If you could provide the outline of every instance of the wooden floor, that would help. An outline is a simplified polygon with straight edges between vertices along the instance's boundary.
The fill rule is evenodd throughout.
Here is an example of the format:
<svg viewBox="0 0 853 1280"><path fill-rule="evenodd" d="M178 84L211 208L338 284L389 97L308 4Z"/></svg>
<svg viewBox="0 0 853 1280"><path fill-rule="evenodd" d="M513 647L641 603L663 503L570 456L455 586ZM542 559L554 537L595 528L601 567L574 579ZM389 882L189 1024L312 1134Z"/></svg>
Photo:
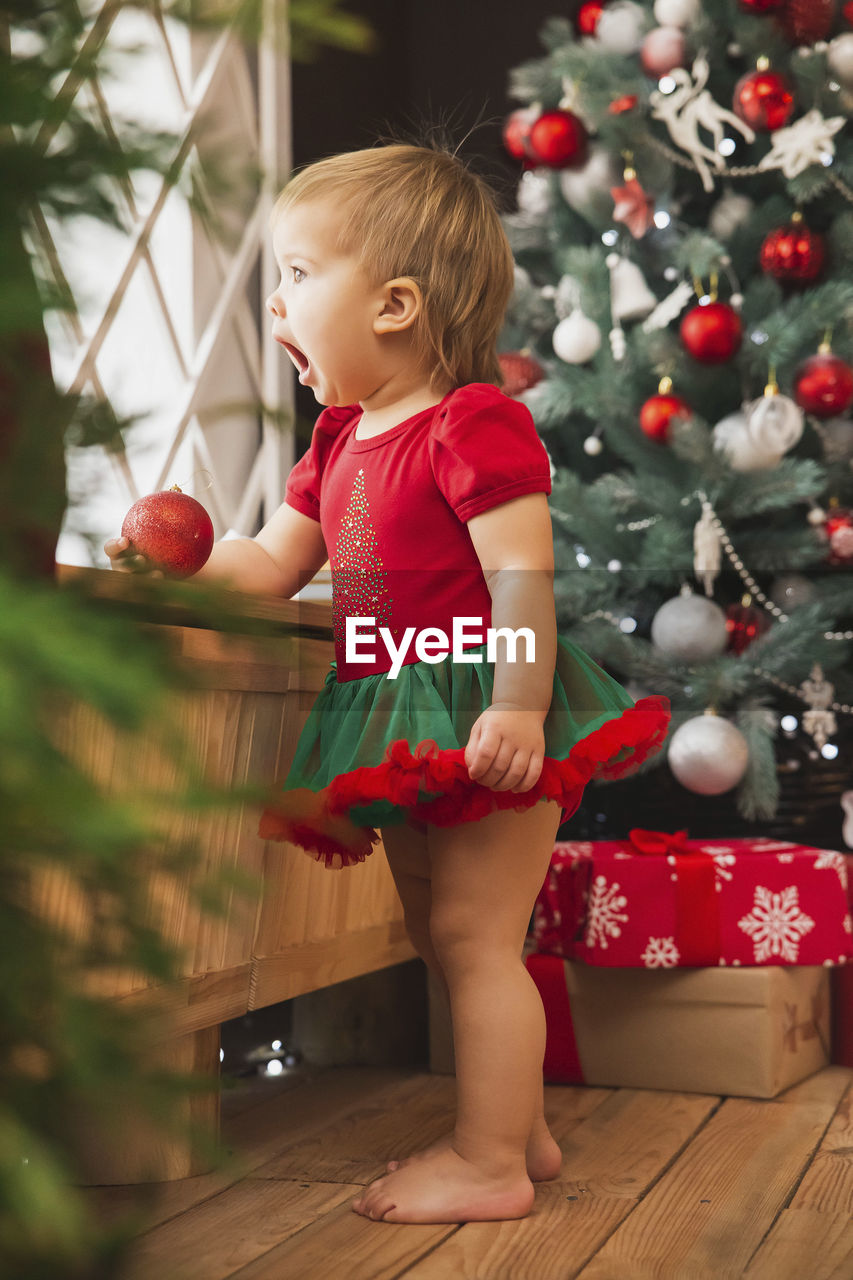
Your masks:
<svg viewBox="0 0 853 1280"><path fill-rule="evenodd" d="M534 1211L525 1221L429 1226L374 1223L351 1212L350 1202L361 1186L382 1172L386 1158L425 1146L448 1129L453 1101L453 1080L421 1073L355 1067L239 1087L226 1101L225 1133L241 1167L158 1187L132 1273L136 1280L405 1280L727 1280L851 1280L853 1269L853 1070L831 1066L772 1101L619 1089L549 1087L546 1102L549 1121L566 1154L561 1180L538 1185ZM126 1188L96 1192L106 1210L120 1210L132 1197Z"/></svg>

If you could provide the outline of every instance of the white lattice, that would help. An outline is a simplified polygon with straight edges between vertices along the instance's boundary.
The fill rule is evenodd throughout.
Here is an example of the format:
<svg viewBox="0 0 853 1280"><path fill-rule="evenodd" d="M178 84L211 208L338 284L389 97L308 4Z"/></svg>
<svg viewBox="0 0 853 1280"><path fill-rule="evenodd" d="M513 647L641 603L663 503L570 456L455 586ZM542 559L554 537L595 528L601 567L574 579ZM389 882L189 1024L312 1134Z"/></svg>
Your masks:
<svg viewBox="0 0 853 1280"><path fill-rule="evenodd" d="M251 535L279 504L292 458L292 440L262 418L261 402L275 412L291 402L289 378L265 330L262 305L275 280L267 233L267 214L277 178L287 170L287 73L271 28L259 49L250 49L227 31L201 35L159 13L88 0L86 48L100 47L98 79L79 86L75 100L101 128L121 134L121 119L176 135L176 158L184 179L220 225L213 235L209 219L192 212L180 193L152 173L142 173L117 194L127 215L126 232L81 217L59 225L37 213L31 240L48 274L72 291L77 314L47 317L55 377L68 390L107 398L119 414L135 416L124 455L110 455L100 448L71 451L69 463L71 503L57 555L65 563L105 564L101 543L118 532L125 510L142 494L176 483L200 499L211 513L218 537L229 527ZM211 197L213 170L224 165L229 192L227 202ZM285 6L277 0L266 8L279 26L286 20ZM269 176L265 188L256 176L262 168Z"/></svg>

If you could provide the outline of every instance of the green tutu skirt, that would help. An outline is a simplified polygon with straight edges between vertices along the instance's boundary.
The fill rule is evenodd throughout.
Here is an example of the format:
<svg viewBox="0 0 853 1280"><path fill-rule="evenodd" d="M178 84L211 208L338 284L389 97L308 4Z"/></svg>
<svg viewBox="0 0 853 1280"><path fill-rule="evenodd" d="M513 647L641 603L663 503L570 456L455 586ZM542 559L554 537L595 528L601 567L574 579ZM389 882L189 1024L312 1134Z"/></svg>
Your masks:
<svg viewBox="0 0 853 1280"><path fill-rule="evenodd" d="M383 672L339 684L333 663L304 729L282 793L264 812L259 829L262 838L294 842L331 868L362 862L378 839L376 828L405 822L446 826L475 821L498 809L524 810L543 799L560 803L565 819L578 808L585 785L592 779L613 779L629 773L663 745L670 717L668 699L651 695L636 702L576 644L559 636L551 706L544 724L546 755L539 780L528 792L497 791L470 779L463 755L474 722L492 703L493 666L486 662L486 645L468 652L482 654L480 662L417 662L403 666L394 681Z"/></svg>

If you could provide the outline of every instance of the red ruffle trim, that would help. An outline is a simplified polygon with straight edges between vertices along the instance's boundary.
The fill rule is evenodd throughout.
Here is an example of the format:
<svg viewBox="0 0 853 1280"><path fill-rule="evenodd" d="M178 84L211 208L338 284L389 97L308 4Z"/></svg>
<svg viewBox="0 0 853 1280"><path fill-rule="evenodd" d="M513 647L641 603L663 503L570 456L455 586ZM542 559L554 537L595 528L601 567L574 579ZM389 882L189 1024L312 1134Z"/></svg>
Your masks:
<svg viewBox="0 0 853 1280"><path fill-rule="evenodd" d="M372 828L355 824L348 816L350 810L382 799L407 810L410 817L420 823L448 826L477 820L496 810L526 810L542 799L560 802L568 816L576 810L585 787L591 779L612 780L628 775L661 748L670 720L669 700L662 696L646 697L578 742L564 761L546 757L537 784L528 792L497 791L470 780L462 748L441 751L432 740L421 741L412 752L404 739L389 744L381 765L359 768L337 777L321 792L299 789L287 791L262 815L259 830L261 838L297 843L328 867L343 867L363 861L380 837Z"/></svg>

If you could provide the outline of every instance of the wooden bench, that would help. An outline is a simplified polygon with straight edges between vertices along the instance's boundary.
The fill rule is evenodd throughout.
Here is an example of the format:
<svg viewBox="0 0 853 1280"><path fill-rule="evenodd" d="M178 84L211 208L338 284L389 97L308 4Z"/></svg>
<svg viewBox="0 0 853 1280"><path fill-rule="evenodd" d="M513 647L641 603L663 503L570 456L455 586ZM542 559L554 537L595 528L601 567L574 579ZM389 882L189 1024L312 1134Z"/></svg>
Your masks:
<svg viewBox="0 0 853 1280"><path fill-rule="evenodd" d="M196 840L207 869L238 868L256 879L250 894L233 894L224 918L202 913L193 903L186 884L174 881L150 887L164 933L184 954L179 982L154 990L142 975L128 971L109 975L108 994L118 1000L154 1004L167 1016L168 1038L158 1051L160 1060L178 1068L219 1075L220 1024L256 1009L412 958L388 864L379 846L363 865L330 872L292 845L260 841L255 807L231 807L212 814L183 816L168 834ZM294 602L247 596L239 599L243 616L269 622L271 635L233 634L158 618L156 623L181 659L203 678L203 688L181 695L176 717L211 782L224 787L244 783L266 784L285 775L303 724L326 675L332 655L331 606L325 602ZM83 705L71 708L59 729L61 739L107 789L167 786L172 767L158 746L156 732L122 736ZM114 1150L92 1149L92 1180L104 1183L134 1182L150 1175L152 1162L163 1180L199 1172L198 1162L186 1148L147 1134L131 1122ZM38 888L41 904L69 927L84 927L85 905L59 872L51 870ZM128 604L140 590L131 577L104 571L61 568L59 582L82 581L88 591ZM218 1093L192 1101L191 1116L217 1131Z"/></svg>

